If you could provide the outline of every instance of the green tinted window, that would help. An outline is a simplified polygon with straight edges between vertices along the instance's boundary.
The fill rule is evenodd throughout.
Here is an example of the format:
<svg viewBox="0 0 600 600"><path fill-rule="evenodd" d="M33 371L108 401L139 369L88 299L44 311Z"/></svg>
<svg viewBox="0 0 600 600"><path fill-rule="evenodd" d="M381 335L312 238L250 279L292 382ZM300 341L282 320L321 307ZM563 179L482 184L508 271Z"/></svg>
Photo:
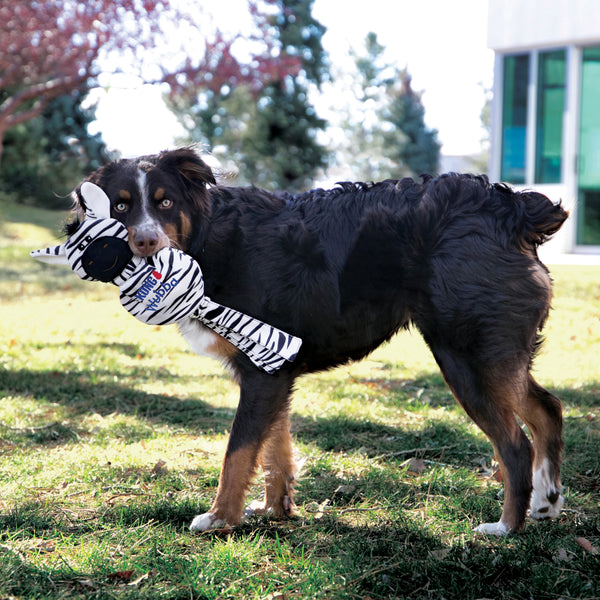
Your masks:
<svg viewBox="0 0 600 600"><path fill-rule="evenodd" d="M536 135L535 179L536 183L559 183L561 179L563 124L563 116L565 101L565 50L540 53L538 61Z"/></svg>
<svg viewBox="0 0 600 600"><path fill-rule="evenodd" d="M582 56L582 75L580 129L580 144L578 161L579 181L577 242L581 244L600 245L600 90L600 47L584 48Z"/></svg>
<svg viewBox="0 0 600 600"><path fill-rule="evenodd" d="M502 180L513 183L525 183L525 161L526 139L527 109L529 70L529 55L517 55L515 56L505 56L504 61L503 104L502 127L502 145L501 176Z"/></svg>

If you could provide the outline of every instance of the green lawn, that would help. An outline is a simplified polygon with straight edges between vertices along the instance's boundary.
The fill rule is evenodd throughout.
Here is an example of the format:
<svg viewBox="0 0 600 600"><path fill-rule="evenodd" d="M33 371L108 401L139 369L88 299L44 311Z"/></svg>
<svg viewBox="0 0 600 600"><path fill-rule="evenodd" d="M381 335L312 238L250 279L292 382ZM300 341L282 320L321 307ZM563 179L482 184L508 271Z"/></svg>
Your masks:
<svg viewBox="0 0 600 600"><path fill-rule="evenodd" d="M207 511L216 488L220 465L237 399L237 389L217 363L191 354L174 327L156 328L140 324L121 309L114 287L80 281L68 269L47 266L29 259L29 250L56 242L64 215L0 203L0 598L207 598L471 599L486 598L599 598L600 589L600 267L555 267L555 304L546 332L547 342L535 365L536 377L563 400L565 412L565 510L557 522L529 522L524 534L502 539L477 536L471 530L480 523L500 518L502 486L489 476L493 453L486 439L457 406L417 332L403 333L364 362L300 380L293 405L293 428L302 469L297 494L300 516L289 521L250 520L230 534L191 535L187 527L195 513ZM261 495L259 478L248 500Z"/></svg>

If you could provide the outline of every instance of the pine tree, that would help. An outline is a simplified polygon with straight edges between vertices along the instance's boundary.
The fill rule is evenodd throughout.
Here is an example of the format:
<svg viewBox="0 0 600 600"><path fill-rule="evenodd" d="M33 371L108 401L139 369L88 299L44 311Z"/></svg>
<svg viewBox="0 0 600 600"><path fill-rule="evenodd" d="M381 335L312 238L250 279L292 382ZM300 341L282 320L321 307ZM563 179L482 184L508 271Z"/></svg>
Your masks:
<svg viewBox="0 0 600 600"><path fill-rule="evenodd" d="M5 134L3 161L0 167L0 187L3 191L13 193L20 202L32 202L51 208L67 208L70 203L67 196L85 174L97 168L112 158L108 152L100 134L90 135L88 125L95 120L95 108L82 108L85 95L79 91L53 99L37 118L17 125Z"/></svg>
<svg viewBox="0 0 600 600"><path fill-rule="evenodd" d="M277 8L277 12L268 22L283 53L300 59L302 70L296 77L286 77L267 85L257 105L257 114L251 130L251 138L254 142L256 153L248 166L251 179L262 185L290 189L302 189L310 184L317 169L326 167L326 151L316 138L318 131L325 128L326 122L318 117L307 96L310 84L319 86L328 75L325 53L321 43L325 28L312 17L313 0L274 0L269 3Z"/></svg>
<svg viewBox="0 0 600 600"><path fill-rule="evenodd" d="M215 71L219 84L215 85L214 79L204 82L192 82L188 88L172 91L168 103L189 133L187 141L202 142L221 159L225 158L225 168L238 171L240 183L250 183L269 188L300 189L310 184L317 170L326 164L327 152L317 139L317 132L325 128L326 122L319 118L309 99L309 88L319 86L328 76L328 67L321 41L325 28L312 17L312 0L264 0L259 3L249 2L259 33L256 37L264 46L264 52L254 60L260 65L252 70L254 78L242 76L247 67L237 64L236 84L221 83L219 69L226 66L231 72L234 61L228 47L222 50L223 59L217 60Z"/></svg>
<svg viewBox="0 0 600 600"><path fill-rule="evenodd" d="M437 131L427 128L424 120L425 110L421 100L421 94L415 92L411 86L411 77L407 71L397 71L399 81L387 86L387 92L390 98L388 106L381 111L382 118L388 127L383 136L384 140L383 153L403 175L417 176L423 174L437 174L439 162L440 145L437 139Z"/></svg>
<svg viewBox="0 0 600 600"><path fill-rule="evenodd" d="M437 139L437 132L428 128L424 120L425 110L421 100L421 94L414 91L411 86L411 77L406 69L401 69L385 61L385 47L378 42L376 34L370 32L365 38L364 53L354 55L358 84L351 90L356 102L348 107L348 114L343 125L349 133L349 146L345 151L345 159L357 177L364 180L376 180L414 176L426 173L436 174L438 168L440 145Z"/></svg>

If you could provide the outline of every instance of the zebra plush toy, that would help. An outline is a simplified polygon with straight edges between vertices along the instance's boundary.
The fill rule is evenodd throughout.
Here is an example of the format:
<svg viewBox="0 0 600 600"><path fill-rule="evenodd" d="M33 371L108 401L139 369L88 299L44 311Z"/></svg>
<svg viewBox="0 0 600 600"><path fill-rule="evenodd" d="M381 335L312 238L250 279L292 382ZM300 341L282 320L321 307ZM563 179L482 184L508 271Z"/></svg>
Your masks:
<svg viewBox="0 0 600 600"><path fill-rule="evenodd" d="M32 257L51 264L69 264L75 273L84 280L111 282L119 287L121 303L128 312L144 323L155 325L168 325L190 317L194 318L226 339L245 353L255 365L269 373L277 371L285 362L294 360L302 343L300 339L231 308L214 302L204 295L204 280L199 264L190 256L174 248L163 248L147 260L134 255L127 242L128 233L124 225L110 216L110 201L101 188L86 181L80 188L87 207L85 219L75 232L64 244L31 252Z"/></svg>

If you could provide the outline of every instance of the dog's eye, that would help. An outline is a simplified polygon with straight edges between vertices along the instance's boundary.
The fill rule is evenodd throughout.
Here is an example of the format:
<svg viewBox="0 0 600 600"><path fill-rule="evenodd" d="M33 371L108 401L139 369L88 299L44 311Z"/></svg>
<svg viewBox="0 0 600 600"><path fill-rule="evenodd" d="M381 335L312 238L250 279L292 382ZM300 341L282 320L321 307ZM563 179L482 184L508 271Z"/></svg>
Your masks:
<svg viewBox="0 0 600 600"><path fill-rule="evenodd" d="M120 202L114 205L114 210L119 213L123 213L127 211L129 207L128 203L124 202Z"/></svg>
<svg viewBox="0 0 600 600"><path fill-rule="evenodd" d="M173 201L169 199L165 198L159 204L159 208L164 209L168 209L172 208L173 204Z"/></svg>

